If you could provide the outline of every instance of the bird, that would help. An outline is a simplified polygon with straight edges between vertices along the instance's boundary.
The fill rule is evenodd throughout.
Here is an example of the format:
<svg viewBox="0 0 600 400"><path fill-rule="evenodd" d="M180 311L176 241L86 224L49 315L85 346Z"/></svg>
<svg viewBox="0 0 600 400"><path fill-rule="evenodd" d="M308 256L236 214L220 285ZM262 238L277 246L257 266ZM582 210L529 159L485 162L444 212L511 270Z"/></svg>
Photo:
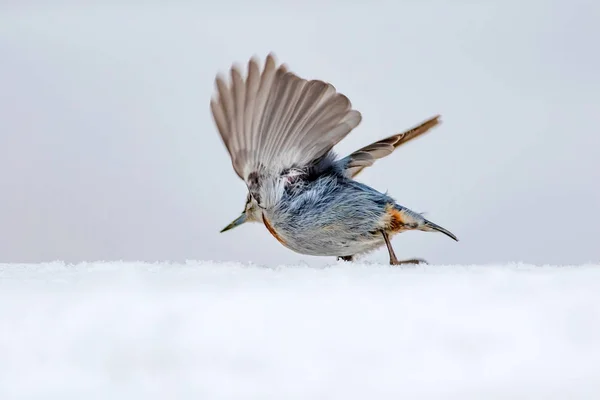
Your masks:
<svg viewBox="0 0 600 400"><path fill-rule="evenodd" d="M439 113L412 128L363 147L344 157L338 157L334 150L336 145L361 123L362 114L353 108L349 98L338 91L332 83L323 80L304 78L289 70L287 64L277 62L273 51L267 54L263 67L255 55L250 58L243 76L240 64L233 62L229 70L230 80L220 72L216 74L214 92L210 102L210 109L215 126L230 157L233 170L245 182L247 189L246 203L240 216L220 231L226 232L247 222L261 222L270 234L286 248L303 255L330 257L349 262L385 246L388 252L390 265L415 264L428 263L422 258L398 259L391 244L391 237L407 231L439 232L458 242L457 237L450 231L426 219L423 215L397 203L395 199L355 179L362 170L394 152L396 148L424 134L442 122Z"/></svg>

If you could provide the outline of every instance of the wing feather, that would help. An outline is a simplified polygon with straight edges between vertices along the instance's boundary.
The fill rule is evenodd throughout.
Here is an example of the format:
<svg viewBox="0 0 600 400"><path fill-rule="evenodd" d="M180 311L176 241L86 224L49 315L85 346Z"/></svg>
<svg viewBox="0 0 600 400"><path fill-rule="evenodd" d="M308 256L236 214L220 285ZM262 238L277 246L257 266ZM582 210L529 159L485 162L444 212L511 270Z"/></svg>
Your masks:
<svg viewBox="0 0 600 400"><path fill-rule="evenodd" d="M241 75L237 69L233 68L231 69L233 104L234 104L233 119L232 123L235 125L235 132L244 132L244 122L246 104L245 103L245 86L242 80ZM238 138L236 135L236 139L244 140L244 137Z"/></svg>
<svg viewBox="0 0 600 400"><path fill-rule="evenodd" d="M343 138L361 122L361 114L353 108L348 98L338 92L332 84L318 80L307 80L289 71L284 64L278 66L272 53L267 56L262 72L255 58L249 59L247 78L243 77L235 65L230 69L231 83L229 87L221 75L216 76L216 94L211 101L211 112L218 131L230 155L234 169L238 175L248 183L251 174L276 176L288 168L304 168L327 153Z"/></svg>
<svg viewBox="0 0 600 400"><path fill-rule="evenodd" d="M244 118L246 122L246 128L248 131L244 145L249 148L251 147L252 141L255 136L256 125L255 120L256 120L255 113L258 100L260 84L260 72L257 64L251 60L248 63L248 77L246 83L246 88L245 109Z"/></svg>
<svg viewBox="0 0 600 400"><path fill-rule="evenodd" d="M383 158L391 154L396 148L422 135L441 123L439 114L410 129L401 133L388 137L364 147L354 152L341 161L346 164L346 174L354 179L364 168L372 165L377 160Z"/></svg>

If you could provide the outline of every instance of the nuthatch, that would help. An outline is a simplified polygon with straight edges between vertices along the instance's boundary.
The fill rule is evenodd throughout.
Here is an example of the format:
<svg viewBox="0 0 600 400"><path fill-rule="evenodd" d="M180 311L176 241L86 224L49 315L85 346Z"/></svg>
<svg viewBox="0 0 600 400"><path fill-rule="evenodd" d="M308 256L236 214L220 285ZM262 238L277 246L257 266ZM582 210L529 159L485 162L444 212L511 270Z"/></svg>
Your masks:
<svg viewBox="0 0 600 400"><path fill-rule="evenodd" d="M395 234L411 230L442 233L457 241L456 236L444 228L426 219L420 214L400 205L392 198L354 179L364 168L389 155L399 146L423 134L440 123L438 115L409 130L386 138L364 147L343 158L337 158L331 149L361 122L361 113L352 108L350 100L329 83L319 80L306 80L289 71L284 64L277 66L273 54L268 54L262 72L255 58L249 59L247 77L243 77L235 64L230 69L231 83L227 84L221 74L216 77L216 95L211 101L211 111L218 130L231 158L233 169L247 185L248 192L244 212L221 232L226 231L247 222L262 222L270 233L283 245L298 253L319 256L335 256L346 261L352 261L354 257L386 245L392 265L426 262L420 259L398 260L389 239Z"/></svg>

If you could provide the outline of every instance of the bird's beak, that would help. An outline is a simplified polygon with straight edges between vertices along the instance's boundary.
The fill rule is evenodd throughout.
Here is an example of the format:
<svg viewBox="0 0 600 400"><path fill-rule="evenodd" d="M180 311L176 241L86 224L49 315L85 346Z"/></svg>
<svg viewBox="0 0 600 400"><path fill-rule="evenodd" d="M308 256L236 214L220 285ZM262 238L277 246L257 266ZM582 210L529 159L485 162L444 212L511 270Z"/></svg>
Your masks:
<svg viewBox="0 0 600 400"><path fill-rule="evenodd" d="M247 221L247 216L245 212L243 212L237 219L232 222L227 226L220 231L222 233L238 226L242 224Z"/></svg>

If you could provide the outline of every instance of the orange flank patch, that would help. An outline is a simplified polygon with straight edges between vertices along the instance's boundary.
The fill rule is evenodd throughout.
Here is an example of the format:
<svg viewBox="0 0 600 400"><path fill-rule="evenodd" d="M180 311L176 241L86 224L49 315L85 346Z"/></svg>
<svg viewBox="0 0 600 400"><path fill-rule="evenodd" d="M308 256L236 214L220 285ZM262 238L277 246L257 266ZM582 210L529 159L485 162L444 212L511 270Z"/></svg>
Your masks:
<svg viewBox="0 0 600 400"><path fill-rule="evenodd" d="M263 222L268 231L282 244L285 245L285 241L281 238L271 225L268 220L263 213L262 219L263 217Z"/></svg>
<svg viewBox="0 0 600 400"><path fill-rule="evenodd" d="M393 206L388 204L385 209L386 213L386 226L389 231L393 232L397 232L405 230L406 222L401 212L393 207Z"/></svg>

